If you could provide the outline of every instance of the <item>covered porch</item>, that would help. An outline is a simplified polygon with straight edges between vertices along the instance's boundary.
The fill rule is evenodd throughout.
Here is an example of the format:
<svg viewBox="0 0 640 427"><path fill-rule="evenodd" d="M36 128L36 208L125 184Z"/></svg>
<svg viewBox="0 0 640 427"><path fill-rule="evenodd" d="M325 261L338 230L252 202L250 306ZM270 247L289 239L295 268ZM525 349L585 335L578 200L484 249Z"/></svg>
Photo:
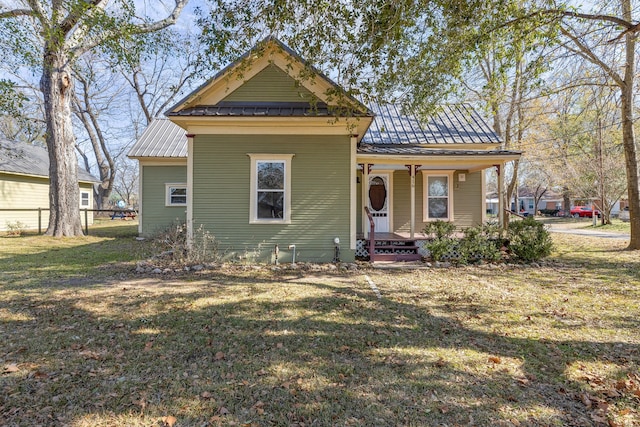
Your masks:
<svg viewBox="0 0 640 427"><path fill-rule="evenodd" d="M518 157L519 153L494 150L467 150L454 153L422 148L420 155L382 154L369 155L362 153L358 156L357 179L358 184L357 205L357 239L356 256L373 261L409 261L420 260L429 253L423 246L430 236L424 235L423 230L428 222L440 220L452 222L460 229L484 223L486 219L486 199L485 170L493 167L498 173L499 193L503 193L503 176L504 164ZM504 212L504 207L500 206L499 212Z"/></svg>

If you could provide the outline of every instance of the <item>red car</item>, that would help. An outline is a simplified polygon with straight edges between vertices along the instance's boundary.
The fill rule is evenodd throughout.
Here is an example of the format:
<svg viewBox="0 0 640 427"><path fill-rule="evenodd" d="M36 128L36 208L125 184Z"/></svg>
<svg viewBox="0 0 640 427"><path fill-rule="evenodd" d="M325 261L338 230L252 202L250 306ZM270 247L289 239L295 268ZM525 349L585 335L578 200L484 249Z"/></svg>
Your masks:
<svg viewBox="0 0 640 427"><path fill-rule="evenodd" d="M592 218L593 216L594 211L589 207L585 206L575 206L577 207L573 207L570 211L571 215L575 218L583 217L587 217ZM599 217L599 211L595 209L595 215Z"/></svg>

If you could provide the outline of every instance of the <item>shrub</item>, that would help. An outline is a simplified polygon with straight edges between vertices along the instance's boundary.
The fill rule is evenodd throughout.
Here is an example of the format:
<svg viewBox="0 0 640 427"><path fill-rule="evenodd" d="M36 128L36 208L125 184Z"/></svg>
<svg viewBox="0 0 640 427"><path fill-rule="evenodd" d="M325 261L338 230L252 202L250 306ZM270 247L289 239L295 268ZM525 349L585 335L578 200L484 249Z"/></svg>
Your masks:
<svg viewBox="0 0 640 427"><path fill-rule="evenodd" d="M185 222L175 221L169 228L157 234L153 240L154 244L154 248L157 257L170 259L171 263L182 264L198 264L210 261L218 261L217 243L214 236L201 225L193 232L193 240L190 248L187 244L187 228Z"/></svg>
<svg viewBox="0 0 640 427"><path fill-rule="evenodd" d="M551 252L553 245L551 237L543 224L530 217L520 221L515 221L510 223L507 231L507 235L509 242L509 248L513 255L518 259L527 262L535 261L548 256Z"/></svg>
<svg viewBox="0 0 640 427"><path fill-rule="evenodd" d="M459 258L458 261L462 264L466 264L470 262L481 260L492 261L497 261L501 259L501 254L500 249L502 244L501 231L497 224L487 223L486 224L470 227L464 230L464 236L460 241L458 247Z"/></svg>
<svg viewBox="0 0 640 427"><path fill-rule="evenodd" d="M12 236L20 236L26 231L27 225L23 223L20 221L13 222L7 221L6 223L7 231L7 235Z"/></svg>
<svg viewBox="0 0 640 427"><path fill-rule="evenodd" d="M454 223L438 220L437 221L428 223L422 231L427 235L433 236L432 240L427 241L425 246L429 251L432 261L441 261L444 259L445 255L455 250L458 243L453 237L453 234L456 230Z"/></svg>

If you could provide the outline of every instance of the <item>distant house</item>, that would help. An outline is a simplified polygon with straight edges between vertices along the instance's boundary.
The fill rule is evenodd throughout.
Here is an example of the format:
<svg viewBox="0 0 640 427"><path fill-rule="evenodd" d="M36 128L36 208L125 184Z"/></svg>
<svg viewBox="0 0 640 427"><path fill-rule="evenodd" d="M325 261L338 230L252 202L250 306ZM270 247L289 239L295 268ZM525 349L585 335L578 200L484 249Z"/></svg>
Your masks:
<svg viewBox="0 0 640 427"><path fill-rule="evenodd" d="M299 260L327 262L339 258L346 262L360 256L375 260L402 260L419 258L421 231L428 221L444 220L465 228L485 221L485 170L518 158L520 153L501 149L501 140L474 110L465 105L444 105L439 113L428 119L399 105L366 105L348 96L349 111L336 104L336 95L345 91L276 39L267 39L260 46L223 70L166 112L168 118L153 121L127 155L140 161L140 233L148 236L165 228L176 219L186 222L189 237L202 227L215 236L220 254L231 257L273 261L278 246L280 261L292 261L294 245ZM371 254L371 241L376 245Z"/></svg>
<svg viewBox="0 0 640 427"><path fill-rule="evenodd" d="M49 159L47 151L41 147L0 139L0 231L7 231L11 225L15 225L19 222L26 229L38 229L38 212L29 210L41 208L41 224L43 229L47 227L49 218ZM99 181L83 169L79 168L78 173L79 178L80 208L93 209L93 184ZM89 225L93 222L93 214L89 211L88 216Z"/></svg>

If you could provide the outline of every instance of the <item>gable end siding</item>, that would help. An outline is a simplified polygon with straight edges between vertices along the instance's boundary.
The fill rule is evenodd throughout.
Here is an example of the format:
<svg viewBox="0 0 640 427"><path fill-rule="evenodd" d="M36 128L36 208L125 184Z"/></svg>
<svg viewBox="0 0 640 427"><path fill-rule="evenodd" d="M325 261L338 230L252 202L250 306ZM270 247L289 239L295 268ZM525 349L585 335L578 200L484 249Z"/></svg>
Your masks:
<svg viewBox="0 0 640 427"><path fill-rule="evenodd" d="M291 77L274 65L269 65L264 69L237 89L224 98L223 101L268 102L308 102L313 99L313 95L305 88L301 86Z"/></svg>
<svg viewBox="0 0 640 427"><path fill-rule="evenodd" d="M279 261L291 262L293 254L288 245L296 245L296 258L300 261L329 262L334 258L333 238L338 237L342 243L341 260L346 261L354 260L354 251L348 248L350 219L350 146L348 136L220 135L199 135L194 138L193 223L196 238L201 225L215 237L221 255L227 258L255 260L263 262L274 262L273 252L276 243L280 250ZM249 224L250 206L250 174L251 162L248 153L275 154L294 154L291 164L291 224Z"/></svg>

